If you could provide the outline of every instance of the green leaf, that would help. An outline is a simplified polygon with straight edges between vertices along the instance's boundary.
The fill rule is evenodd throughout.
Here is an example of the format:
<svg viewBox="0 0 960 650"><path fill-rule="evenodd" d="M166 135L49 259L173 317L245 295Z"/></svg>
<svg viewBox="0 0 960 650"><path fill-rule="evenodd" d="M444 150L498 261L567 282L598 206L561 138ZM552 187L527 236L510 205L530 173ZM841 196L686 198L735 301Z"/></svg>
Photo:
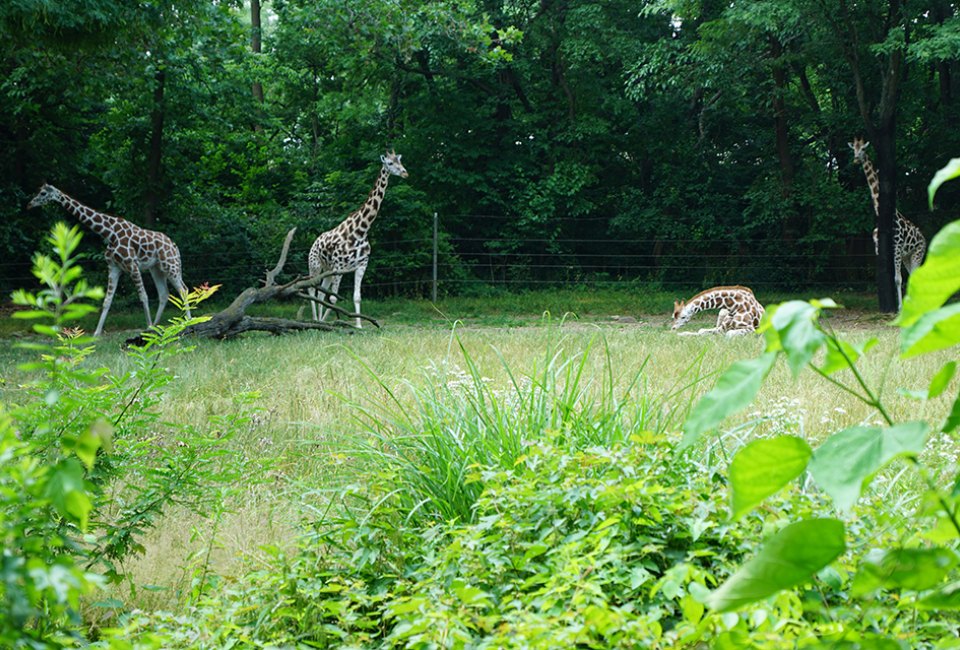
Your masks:
<svg viewBox="0 0 960 650"><path fill-rule="evenodd" d="M832 435L814 451L809 470L817 484L832 497L838 509L846 511L855 503L868 480L879 470L897 456L921 453L930 426L923 422L907 422L885 429L877 427L852 427Z"/></svg>
<svg viewBox="0 0 960 650"><path fill-rule="evenodd" d="M946 226L933 238L928 249L926 260L911 276L900 314L893 324L903 327L910 327L925 314L942 306L960 287L960 221L954 221Z"/></svg>
<svg viewBox="0 0 960 650"><path fill-rule="evenodd" d="M950 412L941 428L942 433L950 433L955 430L960 426L960 395L959 393L956 399L955 399Z"/></svg>
<svg viewBox="0 0 960 650"><path fill-rule="evenodd" d="M893 638L871 633L859 633L849 630L844 633L844 638L836 641L826 641L811 645L804 645L805 650L904 650L908 647Z"/></svg>
<svg viewBox="0 0 960 650"><path fill-rule="evenodd" d="M113 427L108 422L101 418L92 423L89 428L78 437L74 450L77 456L86 466L88 470L92 470L95 462L97 452L103 445L105 448L109 444L104 442L112 439Z"/></svg>
<svg viewBox="0 0 960 650"><path fill-rule="evenodd" d="M794 377L807 364L826 339L826 335L818 328L817 321L820 310L811 303L803 301L790 301L777 306L770 319L770 323L779 345L769 346L770 338L774 335L768 334L768 350L781 349L786 355L788 364Z"/></svg>
<svg viewBox="0 0 960 650"><path fill-rule="evenodd" d="M927 397L931 399L935 398L942 394L955 374L957 365L955 361L948 361L938 372L931 381L927 393Z"/></svg>
<svg viewBox="0 0 960 650"><path fill-rule="evenodd" d="M960 582L954 582L920 600L916 605L922 609L949 609L953 610L960 609Z"/></svg>
<svg viewBox="0 0 960 650"><path fill-rule="evenodd" d="M926 313L901 332L901 357L906 358L950 347L960 342L960 302Z"/></svg>
<svg viewBox="0 0 960 650"><path fill-rule="evenodd" d="M844 524L837 519L808 519L788 525L769 539L757 554L740 567L733 575L708 597L707 604L712 610L720 612L732 610L767 597L780 591L803 583L845 551Z"/></svg>
<svg viewBox="0 0 960 650"><path fill-rule="evenodd" d="M958 562L957 554L953 551L942 547L925 549L914 548L900 549L875 549L866 555L854 579L851 590L852 595L863 596L882 588L893 589L926 590L938 586L947 574Z"/></svg>
<svg viewBox="0 0 960 650"><path fill-rule="evenodd" d="M69 458L62 461L52 468L45 490L45 495L60 514L66 518L76 522L81 530L85 530L92 505L85 488L83 468L75 458Z"/></svg>
<svg viewBox="0 0 960 650"><path fill-rule="evenodd" d="M947 181L960 176L960 158L954 158L949 161L946 166L936 172L928 186L928 201L931 211L933 206L934 197L937 191L942 184Z"/></svg>
<svg viewBox="0 0 960 650"><path fill-rule="evenodd" d="M812 450L806 442L796 436L781 436L776 438L755 440L744 447L735 455L730 467L730 480L732 493L731 518L737 519L804 472L812 455Z"/></svg>
<svg viewBox="0 0 960 650"><path fill-rule="evenodd" d="M749 405L756 395L766 377L772 368L777 356L775 352L768 352L757 358L736 362L721 375L714 388L703 396L693 408L683 425L684 435L678 447L682 450L697 442L704 432L718 425L723 419Z"/></svg>
<svg viewBox="0 0 960 650"><path fill-rule="evenodd" d="M860 357L872 348L880 341L876 338L872 337L859 346L854 345L844 340L828 338L826 342L826 354L824 363L819 370L828 375L841 370L849 369L858 361Z"/></svg>

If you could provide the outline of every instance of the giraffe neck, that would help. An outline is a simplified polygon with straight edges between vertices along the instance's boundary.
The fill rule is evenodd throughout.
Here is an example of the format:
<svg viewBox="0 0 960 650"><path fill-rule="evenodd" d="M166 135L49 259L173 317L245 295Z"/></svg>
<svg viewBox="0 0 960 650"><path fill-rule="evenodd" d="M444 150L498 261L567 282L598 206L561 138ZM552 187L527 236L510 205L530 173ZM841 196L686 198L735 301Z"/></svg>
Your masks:
<svg viewBox="0 0 960 650"><path fill-rule="evenodd" d="M876 215L879 215L879 183L878 176L870 160L864 156L862 160L862 164L865 176L870 190L873 203Z"/></svg>
<svg viewBox="0 0 960 650"><path fill-rule="evenodd" d="M108 241L112 240L124 220L117 217L96 211L62 192L58 192L56 200L88 228Z"/></svg>
<svg viewBox="0 0 960 650"><path fill-rule="evenodd" d="M377 216L385 194L389 179L390 173L384 165L381 170L373 188L364 204L348 218L349 228L358 239L365 239L373 223Z"/></svg>
<svg viewBox="0 0 960 650"><path fill-rule="evenodd" d="M707 291L692 298L686 305L684 309L685 315L691 317L701 311L717 309L724 307L729 309L734 307L736 303L735 297L747 292L743 290L727 289L715 289L717 290Z"/></svg>

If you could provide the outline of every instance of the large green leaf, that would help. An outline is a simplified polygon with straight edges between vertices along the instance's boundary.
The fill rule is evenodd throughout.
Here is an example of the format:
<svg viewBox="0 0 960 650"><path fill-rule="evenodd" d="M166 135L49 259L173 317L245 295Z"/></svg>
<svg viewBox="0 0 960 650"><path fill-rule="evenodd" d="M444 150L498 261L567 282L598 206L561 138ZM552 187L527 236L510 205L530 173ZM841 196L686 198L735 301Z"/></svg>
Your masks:
<svg viewBox="0 0 960 650"><path fill-rule="evenodd" d="M931 380L927 392L927 398L932 399L936 398L944 392L955 374L957 365L955 361L948 361L941 369Z"/></svg>
<svg viewBox="0 0 960 650"><path fill-rule="evenodd" d="M923 609L960 609L960 583L954 582L933 593L926 596L917 603L917 606Z"/></svg>
<svg viewBox="0 0 960 650"><path fill-rule="evenodd" d="M684 435L679 445L679 449L683 449L697 442L704 432L716 426L727 417L750 404L759 390L764 380L772 368L777 356L775 352L768 352L757 358L734 363L721 376L712 390L705 394L693 408L683 425Z"/></svg>
<svg viewBox="0 0 960 650"><path fill-rule="evenodd" d="M960 289L960 221L955 221L944 227L931 241L925 262L911 275L907 291L900 314L894 323L901 327L908 327L916 322L926 313L942 306L948 298Z"/></svg>
<svg viewBox="0 0 960 650"><path fill-rule="evenodd" d="M759 600L804 582L845 551L844 524L837 519L810 519L797 522L787 526L768 540L758 554L741 566L735 573L707 598L708 607L716 611L729 611Z"/></svg>
<svg viewBox="0 0 960 650"><path fill-rule="evenodd" d="M926 590L938 586L949 572L958 562L957 554L952 550L941 547L923 549L916 548L902 549L877 549L868 553L861 564L852 584L851 593L859 597L873 592L880 588L920 590Z"/></svg>
<svg viewBox="0 0 960 650"><path fill-rule="evenodd" d="M960 426L960 394L957 395L959 396L955 399L950 412L940 430L945 433L950 433Z"/></svg>
<svg viewBox="0 0 960 650"><path fill-rule="evenodd" d="M816 326L820 310L816 305L803 301L790 301L777 306L770 319L771 328L776 332L777 343L768 345L768 350L781 349L787 357L788 364L794 376L807 364L826 339L825 334ZM768 332L767 339L769 344L773 336Z"/></svg>
<svg viewBox="0 0 960 650"><path fill-rule="evenodd" d="M950 160L946 166L936 172L928 186L928 201L930 209L933 210L933 205L934 197L939 187L946 181L960 176L960 158L955 158Z"/></svg>
<svg viewBox="0 0 960 650"><path fill-rule="evenodd" d="M960 304L953 304L926 313L908 327L904 328L901 334L901 356L906 358L950 347L960 342Z"/></svg>
<svg viewBox="0 0 960 650"><path fill-rule="evenodd" d="M885 429L877 427L853 427L834 434L815 450L809 468L814 479L833 499L839 509L848 510L859 498L862 488L875 473L894 458L901 455L921 453L930 426L923 422L907 422Z"/></svg>
<svg viewBox="0 0 960 650"><path fill-rule="evenodd" d="M755 440L741 449L734 457L730 467L730 479L732 495L731 516L735 520L804 472L813 452L804 440L794 436L780 436L775 438Z"/></svg>
<svg viewBox="0 0 960 650"><path fill-rule="evenodd" d="M68 519L77 523L81 530L85 530L92 504L90 499L86 492L83 466L74 458L69 458L62 461L52 468L46 487L45 495L61 515Z"/></svg>

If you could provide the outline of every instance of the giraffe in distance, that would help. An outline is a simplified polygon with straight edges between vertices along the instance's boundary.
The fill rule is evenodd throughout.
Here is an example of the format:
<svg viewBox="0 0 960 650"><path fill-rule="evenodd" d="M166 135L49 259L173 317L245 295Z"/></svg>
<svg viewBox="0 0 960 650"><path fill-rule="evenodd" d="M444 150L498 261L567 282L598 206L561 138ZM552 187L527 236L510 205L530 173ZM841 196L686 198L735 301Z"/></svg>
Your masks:
<svg viewBox="0 0 960 650"><path fill-rule="evenodd" d="M696 332L677 332L681 335L698 335L720 333L730 336L744 335L755 331L759 325L765 310L756 299L753 293L749 288L741 286L719 286L698 293L688 301L675 301L672 328L675 331L690 321L693 316L702 311L719 309L718 319L715 327L701 329Z"/></svg>
<svg viewBox="0 0 960 650"><path fill-rule="evenodd" d="M108 283L100 317L94 336L101 334L122 272L131 276L144 309L147 328L159 323L169 297L168 280L183 297L189 292L182 279L181 257L177 246L166 234L140 227L122 218L96 211L48 184L44 184L38 193L28 204L29 209L53 202L58 203L77 218L82 224L102 238L106 244L105 255L108 267ZM159 302L155 318L151 319L149 301L142 277L142 271L149 271L157 288ZM190 317L189 306L185 314Z"/></svg>
<svg viewBox="0 0 960 650"><path fill-rule="evenodd" d="M926 240L918 227L907 219L897 210L894 225L894 265L898 312L902 304L902 279L901 264L910 275L922 264L926 250ZM849 145L853 151L855 160L861 163L871 193L875 214L879 214L879 177L865 151L869 143L860 138L855 138ZM875 227L872 234L875 247L875 253L878 254L878 231Z"/></svg>
<svg viewBox="0 0 960 650"><path fill-rule="evenodd" d="M379 212L391 175L407 178L408 174L401 162L401 156L391 151L380 157L382 165L374 186L364 204L334 228L319 235L311 247L308 258L309 276L314 276L324 273L334 273L321 281L320 289L310 288L309 293L315 300L320 294L332 304L336 304L336 294L343 274L354 272L353 298L355 313L359 314L361 305L361 283L369 261L371 247L368 238L370 229ZM323 321L331 310L311 299L312 314L315 321ZM361 319L356 317L356 327L361 328Z"/></svg>

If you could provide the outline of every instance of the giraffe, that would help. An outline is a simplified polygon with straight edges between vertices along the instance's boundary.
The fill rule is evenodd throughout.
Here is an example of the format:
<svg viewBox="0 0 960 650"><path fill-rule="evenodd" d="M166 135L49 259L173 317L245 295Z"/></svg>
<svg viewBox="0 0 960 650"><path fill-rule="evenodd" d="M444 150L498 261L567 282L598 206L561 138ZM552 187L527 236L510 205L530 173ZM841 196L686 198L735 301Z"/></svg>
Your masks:
<svg viewBox="0 0 960 650"><path fill-rule="evenodd" d="M675 301L672 329L677 330L689 321L696 314L701 311L719 309L718 319L715 327L701 329L697 332L677 332L681 335L699 335L715 333L723 333L729 337L751 333L758 327L764 312L763 306L758 302L751 289L741 286L719 286L698 293L688 301Z"/></svg>
<svg viewBox="0 0 960 650"><path fill-rule="evenodd" d="M907 219L897 210L894 225L894 256L895 282L897 298L897 311L902 307L902 280L901 263L906 270L909 277L922 263L926 249L926 240L918 227ZM866 148L869 143L860 138L854 138L853 142L848 143L854 153L854 159L861 163L871 193L875 214L879 215L879 181L877 173L866 154ZM878 254L878 229L874 228L872 235L875 247L875 254Z"/></svg>
<svg viewBox="0 0 960 650"><path fill-rule="evenodd" d="M185 295L188 291L182 279L180 253L176 244L165 234L142 228L124 219L96 211L48 184L43 184L39 192L28 204L29 209L52 202L60 203L83 224L103 238L106 244L105 255L108 266L108 284L99 321L94 336L100 336L122 271L131 276L144 308L148 328L159 322L169 296L167 285L168 279L181 294ZM155 319L151 321L149 302L141 275L144 270L149 270L157 289L159 302ZM185 314L190 318L190 311L188 306Z"/></svg>
<svg viewBox="0 0 960 650"><path fill-rule="evenodd" d="M336 302L336 293L343 275L354 271L354 287L353 296L355 313L360 313L361 299L361 282L369 261L371 250L368 235L383 200L390 175L396 175L405 178L409 175L401 163L401 156L390 150L380 157L382 166L374 186L364 204L336 227L319 235L311 247L308 258L310 276L331 272L336 273L322 280L319 292L316 288L309 289L309 294L316 299L321 292L332 304ZM313 319L322 322L331 311L311 300ZM361 319L357 316L356 325L361 328Z"/></svg>

